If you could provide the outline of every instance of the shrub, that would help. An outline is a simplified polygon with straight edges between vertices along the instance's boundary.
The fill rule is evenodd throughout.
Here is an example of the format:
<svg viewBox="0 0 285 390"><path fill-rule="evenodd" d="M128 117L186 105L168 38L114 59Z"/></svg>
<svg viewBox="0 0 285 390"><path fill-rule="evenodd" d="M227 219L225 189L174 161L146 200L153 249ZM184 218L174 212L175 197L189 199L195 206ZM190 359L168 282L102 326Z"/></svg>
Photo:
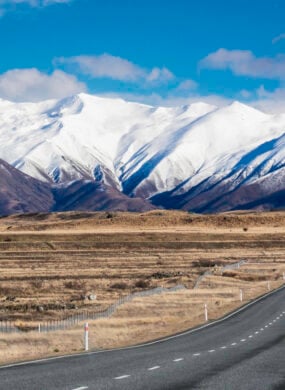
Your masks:
<svg viewBox="0 0 285 390"><path fill-rule="evenodd" d="M83 290L85 287L86 283L80 280L71 280L64 283L64 287L68 289L79 290Z"/></svg>
<svg viewBox="0 0 285 390"><path fill-rule="evenodd" d="M149 282L142 279L139 280L135 282L135 287L138 288L148 288L149 286Z"/></svg>
<svg viewBox="0 0 285 390"><path fill-rule="evenodd" d="M127 283L123 282L119 282L112 284L110 287L113 289L127 289L128 286Z"/></svg>

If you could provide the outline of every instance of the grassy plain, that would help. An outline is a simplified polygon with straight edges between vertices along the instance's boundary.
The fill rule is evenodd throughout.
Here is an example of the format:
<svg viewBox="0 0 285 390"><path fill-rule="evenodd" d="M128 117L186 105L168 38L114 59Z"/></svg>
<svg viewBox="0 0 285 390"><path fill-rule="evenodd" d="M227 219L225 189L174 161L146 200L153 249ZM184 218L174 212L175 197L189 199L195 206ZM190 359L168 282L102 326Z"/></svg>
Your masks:
<svg viewBox="0 0 285 390"><path fill-rule="evenodd" d="M170 287L183 283L187 289L181 291L137 299L120 307L111 318L90 322L90 346L94 349L108 348L135 344L184 330L204 321L204 303L208 304L210 319L214 319L239 306L239 290L243 289L245 302L267 292L269 280L271 289L282 284L285 270L285 213L229 213L204 216L181 212L160 210L146 213L87 213L83 212L23 215L0 218L0 320L14 321L21 326L33 326L42 321L59 319L86 309L97 311L104 309L121 296L159 286ZM49 334L39 334L32 332L24 334L0 334L0 363L63 353L82 351L82 325L71 330ZM248 262L237 270L220 271L224 265L237 262L244 258ZM199 275L210 269L214 274L205 278L196 290L192 289ZM88 299L88 294L96 294L97 300Z"/></svg>

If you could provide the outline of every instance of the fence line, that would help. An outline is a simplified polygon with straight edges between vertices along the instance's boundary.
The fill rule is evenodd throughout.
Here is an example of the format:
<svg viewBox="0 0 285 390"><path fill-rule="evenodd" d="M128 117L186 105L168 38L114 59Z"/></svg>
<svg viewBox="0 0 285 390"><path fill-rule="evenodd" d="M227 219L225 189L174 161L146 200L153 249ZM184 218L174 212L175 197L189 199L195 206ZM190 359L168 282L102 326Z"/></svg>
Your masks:
<svg viewBox="0 0 285 390"><path fill-rule="evenodd" d="M221 268L221 272L232 269L239 269L243 264L247 263L247 260L241 260L241 261L231 264L225 265L225 266ZM194 285L193 289L197 289L199 286L199 285L205 277L210 275L214 272L212 270L208 270L198 277Z"/></svg>
<svg viewBox="0 0 285 390"><path fill-rule="evenodd" d="M160 294L167 292L174 292L180 290L185 289L185 285L178 285L171 288L158 287L150 290L147 290L130 294L124 297L120 297L116 302L111 305L105 310L97 312L89 311L80 312L65 318L61 320L56 320L46 321L41 323L33 328L27 328L19 327L14 323L10 321L0 321L0 332L5 333L21 333L31 331L44 332L44 333L67 329L73 327L81 322L88 320L95 320L101 318L108 318L112 316L119 306L123 305L125 303L129 302L138 297L143 297L155 295Z"/></svg>

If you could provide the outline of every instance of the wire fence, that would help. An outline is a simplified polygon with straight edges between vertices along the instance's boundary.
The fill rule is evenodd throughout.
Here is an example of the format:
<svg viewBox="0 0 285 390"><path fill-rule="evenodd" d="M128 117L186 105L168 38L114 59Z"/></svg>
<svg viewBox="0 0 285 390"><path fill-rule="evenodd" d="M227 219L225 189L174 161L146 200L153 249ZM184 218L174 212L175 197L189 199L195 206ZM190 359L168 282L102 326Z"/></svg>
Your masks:
<svg viewBox="0 0 285 390"><path fill-rule="evenodd" d="M10 321L0 321L0 333L21 333L31 331L35 331L40 333L55 332L53 331L63 330L71 328L84 321L91 320L95 320L101 318L109 318L114 314L118 307L138 297L145 297L164 293L169 292L173 292L185 289L185 285L178 285L171 288L158 287L153 289L134 293L119 298L116 302L111 305L105 310L97 312L91 311L86 310L80 313L77 313L66 318L65 319L48 321L42 322L35 326L34 327L30 326L18 325L14 322Z"/></svg>
<svg viewBox="0 0 285 390"><path fill-rule="evenodd" d="M31 325L23 326L11 321L0 321L0 333L20 333L32 331L47 333L62 330L69 329L84 321L90 320L94 320L102 318L108 318L112 316L118 308L120 306L138 297L145 297L160 294L167 292L173 292L185 289L185 285L179 285L169 288L159 287L149 290L142 291L134 293L121 297L106 309L98 312L86 310L82 312L76 313L63 319L57 320L51 320L39 323L38 325L32 326ZM227 265L221 268L221 272L232 269L237 269L247 262L246 260L241 260L239 262ZM198 277L193 288L194 289L198 288L202 280L207 276L213 274L210 269Z"/></svg>
<svg viewBox="0 0 285 390"><path fill-rule="evenodd" d="M234 263L226 265L225 266L221 268L221 272L228 270L235 269L239 269L243 264L247 263L247 260L241 260L241 261ZM194 285L193 289L197 289L202 281L205 277L210 275L214 272L212 270L208 270L198 277Z"/></svg>

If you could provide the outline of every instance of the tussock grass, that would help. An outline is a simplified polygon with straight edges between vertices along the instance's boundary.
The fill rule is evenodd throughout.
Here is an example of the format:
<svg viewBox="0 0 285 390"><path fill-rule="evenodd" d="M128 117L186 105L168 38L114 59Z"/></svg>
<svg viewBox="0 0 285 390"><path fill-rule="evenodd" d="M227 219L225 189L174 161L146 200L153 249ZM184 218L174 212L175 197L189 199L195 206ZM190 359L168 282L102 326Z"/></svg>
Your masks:
<svg viewBox="0 0 285 390"><path fill-rule="evenodd" d="M219 317L239 306L239 289L243 289L244 300L248 301L268 291L268 280L273 289L282 283L282 276L285 269L285 213L254 213L244 214L234 213L206 216L160 210L147 213L114 213L111 217L104 213L37 214L4 218L0 219L0 319L17 321L23 326L35 326L42 321L59 319L85 309L97 311L105 309L121 296L134 292L161 286L170 287L183 283L188 289L151 297L138 298L122 307L109 319L101 319L90 323L90 346L95 349L116 347L134 344L165 336L204 322L204 303L208 304L210 320ZM82 351L83 325L71 330L49 334L26 333L22 335L0 334L0 363L44 356ZM239 269L221 272L224 265L237 262L244 258L248 262ZM210 269L213 274L204 278L197 290L192 290L197 277ZM98 296L94 302L84 298L91 292ZM45 307L44 312L36 310L39 305Z"/></svg>

